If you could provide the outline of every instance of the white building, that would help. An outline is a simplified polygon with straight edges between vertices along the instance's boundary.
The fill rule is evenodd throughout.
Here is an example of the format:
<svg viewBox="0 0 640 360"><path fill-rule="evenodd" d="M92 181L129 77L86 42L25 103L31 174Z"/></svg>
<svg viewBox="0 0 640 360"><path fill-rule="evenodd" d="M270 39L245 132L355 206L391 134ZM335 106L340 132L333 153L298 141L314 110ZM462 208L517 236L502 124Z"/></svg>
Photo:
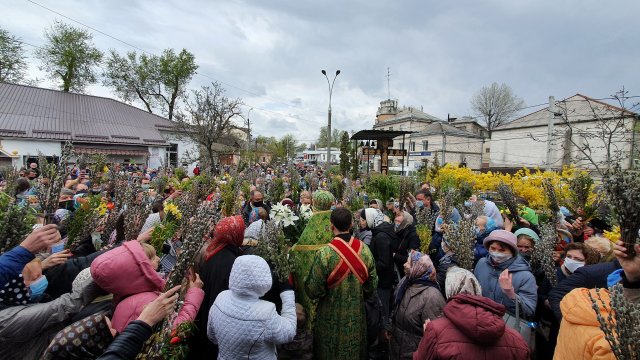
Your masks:
<svg viewBox="0 0 640 360"><path fill-rule="evenodd" d="M488 156L483 159L483 142L486 135L484 127L471 118L463 118L450 122L438 118L414 107L398 107L397 100L385 100L380 102L373 130L411 131L411 134L394 138L393 149L408 149L408 155L404 157L398 156L389 157L389 170L408 174L420 168L426 162L432 163L437 156L440 165L445 162L465 164L475 170L480 170L483 161L488 163ZM372 157L373 169L378 172L380 168L379 157Z"/></svg>
<svg viewBox="0 0 640 360"><path fill-rule="evenodd" d="M572 164L584 169L595 170L593 162L607 165L607 147L622 159L621 166L625 168L639 168L638 151L640 139L638 120L638 115L612 105L578 94L561 101L557 101L550 138L548 134L548 125L551 114L547 108L531 113L493 130L490 147L491 168L502 169L510 169L539 166L545 168L548 164L553 169L560 169L564 166ZM602 139L602 133L612 135L609 147ZM550 151L550 165L547 161L547 151ZM614 125L620 125L612 131ZM592 160L587 159L587 154Z"/></svg>
<svg viewBox="0 0 640 360"><path fill-rule="evenodd" d="M317 148L314 150L307 149L302 152L302 155L304 162L321 164L322 163L326 163L327 159L327 148ZM340 162L340 156L341 152L339 148L331 148L331 163L336 164Z"/></svg>
<svg viewBox="0 0 640 360"><path fill-rule="evenodd" d="M197 151L197 146L187 140L180 139L173 130L173 124L166 119L113 99L28 86L0 83L0 165L10 165L21 167L36 159L40 152L48 157L60 156L62 145L67 141L72 141L76 154L92 154L99 153L107 155L109 162L124 163L132 163L157 168L163 163L175 166L182 164L185 153Z"/></svg>

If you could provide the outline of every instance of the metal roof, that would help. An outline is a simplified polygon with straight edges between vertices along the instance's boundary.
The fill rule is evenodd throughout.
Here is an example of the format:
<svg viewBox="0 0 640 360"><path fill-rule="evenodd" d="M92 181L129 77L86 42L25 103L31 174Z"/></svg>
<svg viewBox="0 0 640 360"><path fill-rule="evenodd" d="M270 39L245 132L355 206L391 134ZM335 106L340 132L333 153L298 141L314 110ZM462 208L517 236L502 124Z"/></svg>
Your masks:
<svg viewBox="0 0 640 360"><path fill-rule="evenodd" d="M427 126L421 131L417 133L412 135L412 137L416 137L433 135L437 135L456 136L465 137L482 138L482 136L473 133L465 130L460 129L446 122L442 121L438 121L431 124Z"/></svg>
<svg viewBox="0 0 640 360"><path fill-rule="evenodd" d="M381 130L362 130L351 136L350 140L374 140L393 139L400 136L407 134L411 134L414 132L408 131L403 131Z"/></svg>
<svg viewBox="0 0 640 360"><path fill-rule="evenodd" d="M561 101L556 101L556 111L566 117L569 122L577 122L592 121L598 118L603 118L618 117L623 113L627 116L631 117L636 115L636 114L618 107L588 97L581 94L577 94ZM548 108L544 108L514 120L496 128L492 131L499 131L523 128L540 127L548 127L549 113ZM554 123L556 125L564 123L562 117L556 116Z"/></svg>
<svg viewBox="0 0 640 360"><path fill-rule="evenodd" d="M174 127L169 120L124 103L108 98L60 91L29 86L0 83L0 136L4 137L67 140L81 142L141 145L168 145L159 130L169 130Z"/></svg>

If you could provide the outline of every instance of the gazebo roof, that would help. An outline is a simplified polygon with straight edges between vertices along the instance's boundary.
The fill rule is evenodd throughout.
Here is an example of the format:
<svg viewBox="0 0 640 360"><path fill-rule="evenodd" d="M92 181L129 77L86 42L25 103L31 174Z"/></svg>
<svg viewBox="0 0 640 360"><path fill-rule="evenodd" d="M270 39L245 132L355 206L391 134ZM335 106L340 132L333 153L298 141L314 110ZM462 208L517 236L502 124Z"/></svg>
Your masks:
<svg viewBox="0 0 640 360"><path fill-rule="evenodd" d="M415 132L410 131L404 131L382 130L362 130L351 136L350 140L376 140L393 139L399 136L407 135Z"/></svg>

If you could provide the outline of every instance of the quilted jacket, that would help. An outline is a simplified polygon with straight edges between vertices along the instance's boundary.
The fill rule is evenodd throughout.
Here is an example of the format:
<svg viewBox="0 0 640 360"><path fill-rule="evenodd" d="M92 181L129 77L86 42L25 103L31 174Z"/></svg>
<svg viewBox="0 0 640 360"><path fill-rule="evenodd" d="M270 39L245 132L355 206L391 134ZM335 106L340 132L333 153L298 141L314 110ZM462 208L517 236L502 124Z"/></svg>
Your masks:
<svg viewBox="0 0 640 360"><path fill-rule="evenodd" d="M506 360L522 360L529 359L530 352L527 344L516 331L506 326L502 318L505 312L505 307L485 297L464 294L460 294L452 297L444 308L444 317L431 321L427 326L417 351L413 355L413 360L434 360L441 359L474 360L483 359Z"/></svg>
<svg viewBox="0 0 640 360"><path fill-rule="evenodd" d="M96 283L105 290L113 294L116 305L112 320L112 327L121 333L130 322L136 319L142 311L144 306L156 299L163 289L165 282L154 269L139 242L134 240L126 242L121 246L107 252L95 259L91 265L91 273ZM204 290L196 288L190 288L186 293L184 306L173 324L179 324L186 320L194 320L204 297Z"/></svg>
<svg viewBox="0 0 640 360"><path fill-rule="evenodd" d="M563 316L555 350L554 359L600 359L615 360L612 350L599 326L595 311L592 308L592 303L589 297L589 292L594 299L599 299L595 289L577 288L568 293L560 303ZM599 294L606 307L598 300L599 307L603 317L607 319L610 299L607 289L599 289Z"/></svg>
<svg viewBox="0 0 640 360"><path fill-rule="evenodd" d="M224 291L219 294L210 310L207 331L207 335L211 341L219 346L218 360L231 359L277 359L276 345L290 342L296 334L297 321L296 317L294 292L290 290L281 293L282 305L282 316L277 313L274 304L260 299L272 286L272 276L268 265L265 260L257 256L247 255L236 258L229 278L229 290Z"/></svg>

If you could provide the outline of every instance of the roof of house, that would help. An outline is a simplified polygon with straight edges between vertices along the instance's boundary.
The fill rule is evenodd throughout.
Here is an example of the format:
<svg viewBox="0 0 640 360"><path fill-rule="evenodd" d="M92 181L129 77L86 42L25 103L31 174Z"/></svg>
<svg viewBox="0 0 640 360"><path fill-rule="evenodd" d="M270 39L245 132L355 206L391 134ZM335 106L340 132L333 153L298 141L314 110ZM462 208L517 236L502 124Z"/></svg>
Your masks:
<svg viewBox="0 0 640 360"><path fill-rule="evenodd" d="M425 128L421 131L417 133L412 134L412 137L417 137L433 135L459 136L461 137L482 138L482 136L473 133L462 129L457 128L449 123L442 121L438 121L432 123Z"/></svg>
<svg viewBox="0 0 640 360"><path fill-rule="evenodd" d="M108 98L60 91L29 86L0 83L0 136L41 139L70 140L77 142L106 143L153 146L151 145L168 145L159 130L170 130L174 127L169 120L124 103Z"/></svg>
<svg viewBox="0 0 640 360"><path fill-rule="evenodd" d="M624 113L627 116L636 116L637 114L629 111L586 96L581 94L577 94L561 101L556 101L556 111L563 115L555 117L554 124L562 124L564 116L570 122L577 122L592 121L598 118L604 118L617 117ZM523 128L539 127L548 126L549 116L548 108L544 108L528 114L496 128L492 131L499 131Z"/></svg>
<svg viewBox="0 0 640 360"><path fill-rule="evenodd" d="M403 107L397 114L390 118L382 121L378 123L374 124L374 128L377 127L382 127L396 124L408 121L413 121L426 123L430 123L436 121L442 121L442 120L421 110L417 109L413 107Z"/></svg>

